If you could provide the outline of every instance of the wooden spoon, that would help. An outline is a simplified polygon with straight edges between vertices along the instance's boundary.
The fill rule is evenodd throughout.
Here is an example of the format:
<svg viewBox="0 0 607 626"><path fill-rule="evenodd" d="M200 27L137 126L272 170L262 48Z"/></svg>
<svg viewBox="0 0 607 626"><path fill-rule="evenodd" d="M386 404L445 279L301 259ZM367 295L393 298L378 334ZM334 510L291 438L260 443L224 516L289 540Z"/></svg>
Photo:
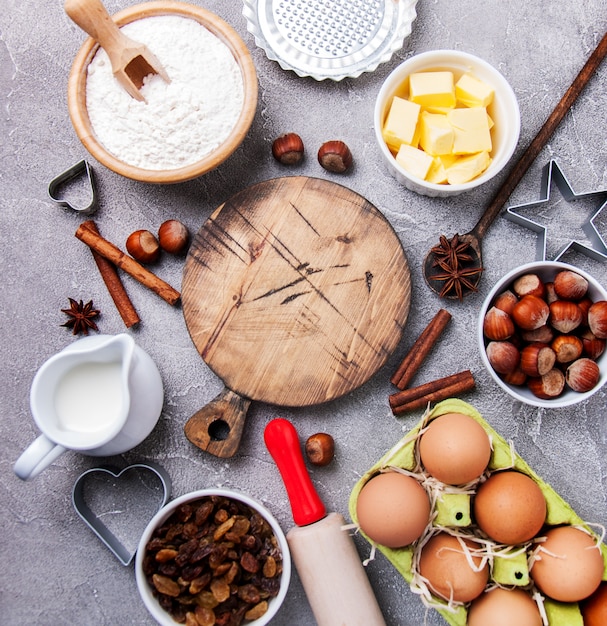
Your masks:
<svg viewBox="0 0 607 626"><path fill-rule="evenodd" d="M573 104L599 65L607 54L607 32L601 40L571 85L521 157L511 171L474 228L469 232L462 235L455 235L449 242L470 245L464 253L470 256L459 266L459 271L468 274L454 278L459 281L460 290L455 288L444 294L446 285L445 270L438 263L438 258L433 248L424 259L423 271L427 283L432 290L444 297L456 297L460 299L476 290L483 270L482 265L481 240L499 213L502 207L527 170L543 148L563 117Z"/></svg>
<svg viewBox="0 0 607 626"><path fill-rule="evenodd" d="M158 60L144 44L134 41L123 33L110 16L100 0L65 0L64 8L68 16L100 45L107 53L111 63L113 74L124 89L134 98L139 101L146 101L140 91L145 77L150 74L159 74L167 83L171 80Z"/></svg>

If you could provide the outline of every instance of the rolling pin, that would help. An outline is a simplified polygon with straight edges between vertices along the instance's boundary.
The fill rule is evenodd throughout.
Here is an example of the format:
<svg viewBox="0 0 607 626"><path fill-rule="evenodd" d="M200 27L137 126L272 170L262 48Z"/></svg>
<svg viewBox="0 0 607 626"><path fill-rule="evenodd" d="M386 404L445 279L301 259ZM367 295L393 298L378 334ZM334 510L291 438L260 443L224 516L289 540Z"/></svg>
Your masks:
<svg viewBox="0 0 607 626"><path fill-rule="evenodd" d="M286 488L296 526L289 530L286 536L293 560L318 626L385 626L385 622L352 538L347 530L342 530L346 520L339 514L334 512L327 515L325 507L313 485L305 465L298 436L294 426L286 419L278 418L268 422L264 434L265 443L278 468Z"/></svg>

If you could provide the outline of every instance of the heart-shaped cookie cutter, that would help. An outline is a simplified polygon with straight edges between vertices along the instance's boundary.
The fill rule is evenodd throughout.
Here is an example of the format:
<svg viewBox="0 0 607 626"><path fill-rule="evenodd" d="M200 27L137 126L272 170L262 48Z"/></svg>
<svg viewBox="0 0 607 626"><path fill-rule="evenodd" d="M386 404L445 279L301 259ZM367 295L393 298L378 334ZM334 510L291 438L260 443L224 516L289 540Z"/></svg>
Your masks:
<svg viewBox="0 0 607 626"><path fill-rule="evenodd" d="M92 468L84 472L77 480L73 488L72 497L73 506L80 517L112 552L124 566L129 565L135 556L136 549L129 549L104 522L101 516L90 507L85 492L86 486L91 478L96 474L105 480L110 480L115 483L125 478L126 474L134 472L141 478L145 475L149 474L158 481L156 490L149 489L151 494L161 492L161 496L149 519L141 520L142 532L155 513L167 504L171 494L171 480L167 472L161 467L152 463L135 463L120 470L107 466ZM137 546L140 536L132 537L132 545ZM121 511L104 512L104 515L120 515Z"/></svg>
<svg viewBox="0 0 607 626"><path fill-rule="evenodd" d="M48 185L48 194L51 199L59 205L73 210L82 214L89 215L95 212L97 208L97 197L92 168L87 161L83 159L54 178ZM60 197L58 192L63 185L82 176L85 173L90 188L91 198L89 203L85 206L79 207Z"/></svg>

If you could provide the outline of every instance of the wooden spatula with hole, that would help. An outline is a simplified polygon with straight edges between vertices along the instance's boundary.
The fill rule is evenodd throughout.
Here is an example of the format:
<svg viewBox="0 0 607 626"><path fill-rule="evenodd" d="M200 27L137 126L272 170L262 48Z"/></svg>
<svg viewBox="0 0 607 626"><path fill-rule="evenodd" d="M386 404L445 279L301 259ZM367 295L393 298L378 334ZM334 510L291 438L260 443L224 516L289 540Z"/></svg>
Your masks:
<svg viewBox="0 0 607 626"><path fill-rule="evenodd" d="M146 45L133 40L124 34L112 19L100 0L65 0L64 8L68 16L106 51L111 63L113 74L124 89L134 98L139 101L146 100L140 91L145 77L151 74L158 74L167 82L171 82L165 70L156 57L151 52Z"/></svg>

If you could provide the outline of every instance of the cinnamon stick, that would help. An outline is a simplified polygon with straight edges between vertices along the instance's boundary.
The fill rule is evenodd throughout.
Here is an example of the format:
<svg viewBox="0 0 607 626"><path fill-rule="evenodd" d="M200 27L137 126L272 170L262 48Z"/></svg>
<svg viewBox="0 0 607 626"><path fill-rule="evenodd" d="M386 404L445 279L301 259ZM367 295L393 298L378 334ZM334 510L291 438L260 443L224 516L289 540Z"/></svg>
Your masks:
<svg viewBox="0 0 607 626"><path fill-rule="evenodd" d="M417 371L436 343L445 328L451 319L451 314L444 309L440 309L419 336L409 351L392 377L391 382L398 388L402 390L407 387Z"/></svg>
<svg viewBox="0 0 607 626"><path fill-rule="evenodd" d="M117 247L87 227L80 225L74 235L103 257L110 261L116 266L123 270L158 295L168 303L174 306L180 300L180 293L160 278L133 259L124 253Z"/></svg>
<svg viewBox="0 0 607 626"><path fill-rule="evenodd" d="M389 396L389 403L394 415L400 415L406 412L425 407L430 402L434 403L452 397L456 397L465 392L472 390L475 386L475 380L470 370L464 370L464 371L420 385L416 387L397 392Z"/></svg>
<svg viewBox="0 0 607 626"><path fill-rule="evenodd" d="M91 249L92 256L99 270L101 276L118 311L127 328L130 328L140 322L140 318L125 289L115 265L97 252ZM82 226L88 228L99 236L100 234L97 225L93 220L84 221Z"/></svg>

